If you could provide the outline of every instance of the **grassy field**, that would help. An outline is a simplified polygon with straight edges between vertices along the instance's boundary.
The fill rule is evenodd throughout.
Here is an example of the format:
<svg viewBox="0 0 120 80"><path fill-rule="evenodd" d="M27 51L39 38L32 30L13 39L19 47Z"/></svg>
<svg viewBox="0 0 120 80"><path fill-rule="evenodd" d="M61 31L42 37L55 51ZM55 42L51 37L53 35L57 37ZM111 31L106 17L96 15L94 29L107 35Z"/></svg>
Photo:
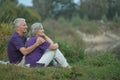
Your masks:
<svg viewBox="0 0 120 80"><path fill-rule="evenodd" d="M120 80L120 61L117 57L116 59L116 55L108 51L109 52L99 52L92 54L85 54L84 49L84 45L82 41L79 36L76 33L77 30L81 30L88 33L96 34L100 34L100 32L104 31L107 29L111 29L112 27L107 28L98 22L94 22L94 21L91 22L83 21L78 18L73 19L73 21L71 22L67 21L62 18L61 17L58 21L50 20L49 19L43 22L43 24L45 31L54 41L59 43L60 47L60 49L65 56L72 67L71 69L56 67L49 67L43 68L39 67L33 68L20 67L15 65L10 64L6 65L0 64L0 80ZM10 35L13 33L13 28L11 24L1 24L0 27L0 60L4 60L4 61L8 60L7 58L6 45ZM102 25L102 29L105 29L98 32L99 29L101 29L100 25L101 27ZM93 27L88 27L91 26Z"/></svg>
<svg viewBox="0 0 120 80"><path fill-rule="evenodd" d="M14 65L8 64L10 65L0 65L0 71L1 75L0 76L0 80L120 80L120 61L114 57L114 55L106 53L99 54L92 56L86 56L84 60L77 61L76 63L69 63L72 65L72 69L63 68L57 67L50 67L42 68L38 67L34 68L29 68L19 67Z"/></svg>

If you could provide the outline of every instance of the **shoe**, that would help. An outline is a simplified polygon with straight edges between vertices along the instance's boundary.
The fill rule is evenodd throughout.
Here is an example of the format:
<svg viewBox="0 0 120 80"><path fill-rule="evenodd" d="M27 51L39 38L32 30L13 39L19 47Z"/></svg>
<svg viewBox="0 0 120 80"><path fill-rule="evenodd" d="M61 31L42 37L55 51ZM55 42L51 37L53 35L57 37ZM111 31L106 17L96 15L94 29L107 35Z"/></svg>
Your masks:
<svg viewBox="0 0 120 80"><path fill-rule="evenodd" d="M69 66L66 67L69 69L71 69L73 67L69 65Z"/></svg>
<svg viewBox="0 0 120 80"><path fill-rule="evenodd" d="M8 61L4 62L6 61L0 61L0 64L8 64L10 62Z"/></svg>

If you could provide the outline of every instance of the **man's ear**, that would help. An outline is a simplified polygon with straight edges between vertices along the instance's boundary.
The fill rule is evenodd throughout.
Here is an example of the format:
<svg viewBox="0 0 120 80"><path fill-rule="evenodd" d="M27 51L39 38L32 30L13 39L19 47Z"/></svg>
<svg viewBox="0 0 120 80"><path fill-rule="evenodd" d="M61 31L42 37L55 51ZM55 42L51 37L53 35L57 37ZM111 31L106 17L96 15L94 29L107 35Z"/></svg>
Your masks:
<svg viewBox="0 0 120 80"><path fill-rule="evenodd" d="M21 27L16 27L16 30L19 30L20 28Z"/></svg>

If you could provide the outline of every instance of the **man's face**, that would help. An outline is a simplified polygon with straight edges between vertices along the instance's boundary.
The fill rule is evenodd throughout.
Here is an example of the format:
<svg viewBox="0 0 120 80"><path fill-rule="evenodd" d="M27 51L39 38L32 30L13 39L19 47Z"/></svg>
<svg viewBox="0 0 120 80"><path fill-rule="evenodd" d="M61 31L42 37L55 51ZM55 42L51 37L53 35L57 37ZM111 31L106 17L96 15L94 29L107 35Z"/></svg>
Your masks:
<svg viewBox="0 0 120 80"><path fill-rule="evenodd" d="M20 32L22 33L26 33L27 31L27 26L25 21L21 21L20 24L19 28L18 26Z"/></svg>

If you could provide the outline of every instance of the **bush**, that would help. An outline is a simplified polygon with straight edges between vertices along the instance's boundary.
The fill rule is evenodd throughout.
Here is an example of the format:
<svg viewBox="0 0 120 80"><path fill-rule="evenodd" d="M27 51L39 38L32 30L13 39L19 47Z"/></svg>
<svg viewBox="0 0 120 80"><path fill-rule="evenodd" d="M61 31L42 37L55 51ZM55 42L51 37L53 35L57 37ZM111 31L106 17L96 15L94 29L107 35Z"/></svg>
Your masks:
<svg viewBox="0 0 120 80"><path fill-rule="evenodd" d="M67 26L65 27L64 27L65 25L56 21L52 20L49 20L44 23L46 27L45 28L45 32L47 29L47 32L46 33L53 37L52 38L52 39L56 39L55 42L58 42L59 46L60 49L72 67L71 69L55 67L47 67L43 68L39 67L35 68L25 68L16 66L12 64L4 65L0 64L0 80L40 80L120 80L120 60L116 59L116 57L115 55L108 52L106 52L94 54L93 53L85 55L84 53L83 42L80 38L78 34L77 36L76 33L75 33L78 28L74 28L71 26L69 26L67 25L71 23L66 22ZM9 36L13 33L13 29L11 25L12 24L0 24L0 37L3 37L1 38L0 39L0 45L1 47L3 43L3 45L2 49L3 48L2 52L0 52L0 59L3 60L7 60L6 47L4 44L6 44L5 40L8 39L8 35ZM82 23L82 25L92 25L95 27L97 26L95 21L94 24L83 21L85 24ZM95 31L91 29L94 27L91 27L87 29L90 29L91 31Z"/></svg>
<svg viewBox="0 0 120 80"><path fill-rule="evenodd" d="M6 51L7 43L11 34L12 34L14 29L13 28L11 24L0 24L0 59L3 60L7 60L7 52Z"/></svg>
<svg viewBox="0 0 120 80"><path fill-rule="evenodd" d="M119 61L118 60L114 54L107 52L102 52L104 53L99 53L92 55L87 56L86 60L85 58L85 63L86 65L90 65L100 67L108 65L114 65L118 64Z"/></svg>
<svg viewBox="0 0 120 80"><path fill-rule="evenodd" d="M119 23L120 21L120 17L118 15L117 13L113 19L113 21Z"/></svg>
<svg viewBox="0 0 120 80"><path fill-rule="evenodd" d="M67 62L74 63L80 62L80 60L84 59L84 49L80 46L79 45L77 41L75 42L70 42L63 40L59 41L61 40L57 41L59 43L60 49L67 59L69 61ZM77 44L77 45L76 46L76 44Z"/></svg>
<svg viewBox="0 0 120 80"><path fill-rule="evenodd" d="M107 18L104 14L102 17L103 22L107 22Z"/></svg>
<svg viewBox="0 0 120 80"><path fill-rule="evenodd" d="M79 26L80 26L81 22L81 20L79 16L78 15L71 18L73 19L71 20L72 24L74 27Z"/></svg>

